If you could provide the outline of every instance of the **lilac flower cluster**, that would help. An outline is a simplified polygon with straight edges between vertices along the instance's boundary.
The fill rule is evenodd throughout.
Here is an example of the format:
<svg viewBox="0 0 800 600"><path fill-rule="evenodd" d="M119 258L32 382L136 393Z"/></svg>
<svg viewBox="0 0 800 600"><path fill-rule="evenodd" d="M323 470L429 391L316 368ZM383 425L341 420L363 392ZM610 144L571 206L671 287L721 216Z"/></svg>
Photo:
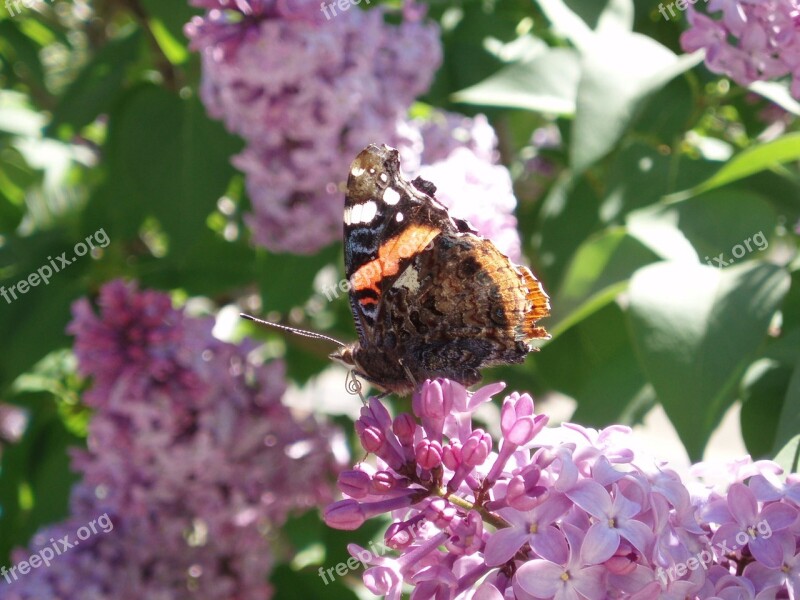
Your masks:
<svg viewBox="0 0 800 600"><path fill-rule="evenodd" d="M399 600L404 583L413 587L412 598L503 600L516 599L600 600L608 598L650 599L768 599L800 597L800 477L779 480L780 467L768 461L737 463L729 474L727 490L719 491L695 481L685 484L676 473L635 448L628 428L616 425L598 432L572 424L546 429L547 416L536 415L530 395L513 393L503 399L498 447L489 433L473 425L473 412L503 389L503 384L488 385L473 393L449 380L426 381L412 399L413 413L394 416L374 397L363 410L355 428L364 449L376 457L374 466L363 462L340 475L339 487L347 497L327 507L324 520L333 527L352 531L373 516L390 513L394 521L385 533L385 544L397 550L397 555L375 557L353 543L348 549L352 555L371 564L362 577L370 592Z"/></svg>
<svg viewBox="0 0 800 600"><path fill-rule="evenodd" d="M330 474L335 468L327 432L313 421L296 419L280 401L285 388L283 364L277 361L258 366L249 358L254 344L232 345L213 338L211 320L194 318L173 307L166 293L137 290L134 285L115 280L100 289L98 316L86 298L75 302L70 330L76 337L75 349L81 372L95 381L85 400L96 410L89 424L88 449L73 452L73 467L82 477L72 492L70 519L38 532L28 549L16 549L13 559L16 564L54 539L60 539L106 512L114 527L106 534L92 537L55 558L50 567L34 570L8 585L3 594L5 600L52 600L70 598L89 600L121 600L191 598L260 600L272 595L267 580L274 554L270 536L291 510L311 508L330 498Z"/></svg>
<svg viewBox="0 0 800 600"><path fill-rule="evenodd" d="M310 253L341 237L342 188L350 162L366 144L374 142L396 144L398 124L416 97L426 91L442 58L437 26L420 22L420 15L413 5L406 5L404 21L395 27L384 22L387 9L351 10L329 21L323 19L318 0L193 0L194 5L208 9L204 16L195 18L185 27L193 49L201 52L203 69L201 96L210 114L247 141L247 147L233 162L246 176L246 183L254 211L248 218L255 242L274 251Z"/></svg>
<svg viewBox="0 0 800 600"><path fill-rule="evenodd" d="M791 94L800 100L800 5L797 0L708 0L708 13L721 13L720 19L714 19L689 7L687 15L691 28L681 35L681 45L685 51L692 52L701 49L706 49L706 64L711 71L729 76L740 85L746 86L756 81L792 76Z"/></svg>
<svg viewBox="0 0 800 600"><path fill-rule="evenodd" d="M435 111L426 118L413 120L403 128L404 138L399 147L404 171L412 178L419 175L437 186L436 198L449 209L452 216L466 220L484 237L491 239L500 250L516 262L521 262L521 245L514 211L517 205L508 168L498 164L497 137L484 114L471 118L455 113Z"/></svg>

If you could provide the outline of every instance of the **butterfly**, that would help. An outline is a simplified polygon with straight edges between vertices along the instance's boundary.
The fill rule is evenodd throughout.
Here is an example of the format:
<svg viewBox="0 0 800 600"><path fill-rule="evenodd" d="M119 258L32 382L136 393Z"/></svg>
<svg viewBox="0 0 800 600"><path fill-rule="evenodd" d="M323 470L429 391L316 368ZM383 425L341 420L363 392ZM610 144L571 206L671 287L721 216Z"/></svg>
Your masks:
<svg viewBox="0 0 800 600"><path fill-rule="evenodd" d="M530 342L550 337L536 322L549 315L549 299L538 279L524 266L516 265L489 240L480 236L467 221L451 217L446 207L435 198L436 185L419 177L410 182L402 176L398 151L386 145L369 145L353 160L348 178L344 212L345 273L350 285L349 300L359 340L348 345L320 334L279 326L292 332L332 341L341 347L329 356L349 368L352 374L387 392L405 395L426 379L441 377L469 386L481 381L480 368L522 362L527 354L536 349Z"/></svg>

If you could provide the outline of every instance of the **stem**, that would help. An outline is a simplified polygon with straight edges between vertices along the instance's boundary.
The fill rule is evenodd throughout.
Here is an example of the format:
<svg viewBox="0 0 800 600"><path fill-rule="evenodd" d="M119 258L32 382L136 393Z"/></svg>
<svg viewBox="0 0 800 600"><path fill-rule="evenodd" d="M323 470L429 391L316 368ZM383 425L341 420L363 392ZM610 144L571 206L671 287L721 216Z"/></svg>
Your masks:
<svg viewBox="0 0 800 600"><path fill-rule="evenodd" d="M455 505L468 511L475 510L480 514L484 521L492 525L497 529L506 528L510 526L506 521L499 516L486 510L484 507L477 507L472 503L458 496L453 495L449 495L446 489L441 488L432 491L439 496L446 499Z"/></svg>

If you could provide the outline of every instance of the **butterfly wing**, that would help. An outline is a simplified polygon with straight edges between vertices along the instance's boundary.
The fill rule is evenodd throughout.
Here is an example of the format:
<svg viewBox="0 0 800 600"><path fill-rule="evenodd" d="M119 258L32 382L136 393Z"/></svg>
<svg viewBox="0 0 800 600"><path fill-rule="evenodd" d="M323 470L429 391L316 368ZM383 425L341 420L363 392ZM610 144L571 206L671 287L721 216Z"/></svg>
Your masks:
<svg viewBox="0 0 800 600"><path fill-rule="evenodd" d="M401 177L398 150L385 146L370 145L361 152L352 163L348 180L344 214L345 273L350 285L350 303L362 347L370 344L373 339L372 333L384 294L407 266L410 260L430 244L432 240L443 232L466 226L463 222L458 225L450 219L446 208L424 192L436 190L432 184L419 179L415 182L422 190Z"/></svg>
<svg viewBox="0 0 800 600"><path fill-rule="evenodd" d="M479 369L487 366L522 362L532 349L531 341L548 337L547 332L535 322L549 314L549 301L540 283L527 268L514 265L490 241L472 234L445 232L434 240L431 246L416 256L410 265L384 294L375 329L375 338L385 345L395 346L398 358L416 382L435 377L446 377L470 386L480 380ZM397 337L397 331L403 332L403 337Z"/></svg>

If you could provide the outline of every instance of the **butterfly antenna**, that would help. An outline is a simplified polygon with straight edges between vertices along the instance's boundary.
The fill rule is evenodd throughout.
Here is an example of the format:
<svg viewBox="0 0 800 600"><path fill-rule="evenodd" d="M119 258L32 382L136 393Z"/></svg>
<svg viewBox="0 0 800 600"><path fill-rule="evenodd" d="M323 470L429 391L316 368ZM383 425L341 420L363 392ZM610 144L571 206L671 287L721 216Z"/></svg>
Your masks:
<svg viewBox="0 0 800 600"><path fill-rule="evenodd" d="M297 335L314 339L320 339L328 341L343 347L347 345L344 343L331 337L318 333L291 327L260 319L244 313L240 313L240 317L250 320L259 324L286 331Z"/></svg>

